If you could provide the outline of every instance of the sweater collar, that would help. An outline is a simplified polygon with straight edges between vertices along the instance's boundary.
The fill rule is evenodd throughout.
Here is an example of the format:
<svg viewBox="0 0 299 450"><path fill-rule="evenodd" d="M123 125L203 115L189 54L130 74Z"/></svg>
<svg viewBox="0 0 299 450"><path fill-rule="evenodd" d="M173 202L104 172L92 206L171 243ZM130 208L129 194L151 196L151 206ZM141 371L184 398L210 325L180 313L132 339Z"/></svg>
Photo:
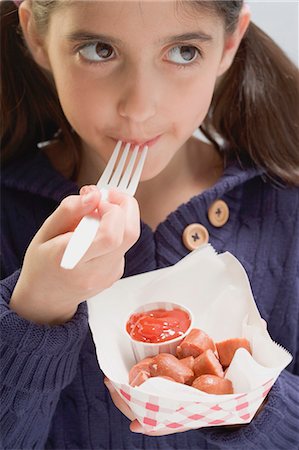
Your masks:
<svg viewBox="0 0 299 450"><path fill-rule="evenodd" d="M67 179L54 169L49 160L39 149L33 156L20 158L7 165L2 172L2 185L21 191L30 193L59 202L64 198L69 195L78 193L79 189L76 183Z"/></svg>
<svg viewBox="0 0 299 450"><path fill-rule="evenodd" d="M22 157L6 166L2 171L2 185L22 191L27 192L59 202L65 197L69 195L78 193L79 189L76 183L67 179L55 170L44 153L39 151L32 157ZM264 173L262 169L254 167L243 169L236 160L228 164L221 178L217 181L215 185L205 191L205 195L211 199L222 197L225 193L251 179Z"/></svg>

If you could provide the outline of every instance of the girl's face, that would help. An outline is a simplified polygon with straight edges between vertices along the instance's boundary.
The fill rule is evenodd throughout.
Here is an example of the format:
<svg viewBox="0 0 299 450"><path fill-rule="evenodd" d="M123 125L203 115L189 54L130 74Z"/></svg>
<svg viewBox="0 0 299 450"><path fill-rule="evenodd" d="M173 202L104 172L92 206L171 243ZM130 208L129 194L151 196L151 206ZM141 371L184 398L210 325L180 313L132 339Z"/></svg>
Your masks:
<svg viewBox="0 0 299 450"><path fill-rule="evenodd" d="M205 118L211 101L217 77L222 74L231 62L229 56L233 46L225 36L223 23L219 17L191 7L187 2L165 1L68 1L52 13L48 32L43 43L43 56L42 65L52 73L64 113L72 126L81 137L85 151L99 155L104 161L108 160L117 140L141 144L148 143L149 149L143 179L151 178L163 170L175 154L179 150Z"/></svg>

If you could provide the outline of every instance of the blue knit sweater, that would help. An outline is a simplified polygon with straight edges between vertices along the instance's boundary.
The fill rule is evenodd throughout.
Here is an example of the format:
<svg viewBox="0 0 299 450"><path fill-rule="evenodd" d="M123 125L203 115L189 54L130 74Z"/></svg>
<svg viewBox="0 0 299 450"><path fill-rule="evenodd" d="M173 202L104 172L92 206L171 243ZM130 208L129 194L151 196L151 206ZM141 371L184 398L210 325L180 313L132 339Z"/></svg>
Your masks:
<svg viewBox="0 0 299 450"><path fill-rule="evenodd" d="M25 250L33 236L46 218L64 197L77 192L79 187L59 175L41 153L31 158L16 161L2 171L2 273L0 310L1 330L1 436L3 449L31 449L35 448L131 450L140 449L182 450L193 449L299 449L299 193L298 189L279 189L265 181L260 170L253 169L243 170L235 163L230 165L216 185L182 205L162 222L154 232L144 223L140 239L126 255L125 277L174 264L188 253L182 241L182 232L188 224L196 222L203 224L209 231L211 244L218 252L229 251L237 257L246 269L260 313L267 322L271 337L290 351L294 357L292 362L280 376L271 391L265 409L247 425L237 429L213 427L160 437L150 437L129 432L129 420L115 408L102 381L103 375L97 363L94 346L88 326L86 305L82 303L72 321L60 326L40 326L23 319L9 309L10 296L17 281ZM207 217L208 206L216 199L223 199L229 207L230 215L228 222L221 228L212 227Z"/></svg>

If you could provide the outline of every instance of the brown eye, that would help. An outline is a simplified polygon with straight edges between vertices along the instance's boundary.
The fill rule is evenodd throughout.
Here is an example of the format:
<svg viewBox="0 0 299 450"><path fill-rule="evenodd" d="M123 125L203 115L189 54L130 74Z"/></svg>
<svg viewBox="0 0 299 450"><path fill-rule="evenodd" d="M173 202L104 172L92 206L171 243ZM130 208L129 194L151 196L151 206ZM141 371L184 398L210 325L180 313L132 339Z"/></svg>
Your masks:
<svg viewBox="0 0 299 450"><path fill-rule="evenodd" d="M85 59L91 62L99 62L106 61L112 59L112 56L113 58L115 53L112 46L108 44L100 42L96 42L96 43L85 44L80 50L79 48L79 54Z"/></svg>
<svg viewBox="0 0 299 450"><path fill-rule="evenodd" d="M186 46L182 46L181 48L180 46L180 54L183 59L188 62L193 60L196 55L196 51L195 47Z"/></svg>
<svg viewBox="0 0 299 450"><path fill-rule="evenodd" d="M98 43L97 45L96 43L96 52L100 58L106 59L112 56L113 54L113 49L110 45L102 43Z"/></svg>
<svg viewBox="0 0 299 450"><path fill-rule="evenodd" d="M177 46L171 49L168 53L168 59L172 62L183 65L192 62L197 58L199 54L199 50L195 47L194 46L190 46L180 45L182 46Z"/></svg>

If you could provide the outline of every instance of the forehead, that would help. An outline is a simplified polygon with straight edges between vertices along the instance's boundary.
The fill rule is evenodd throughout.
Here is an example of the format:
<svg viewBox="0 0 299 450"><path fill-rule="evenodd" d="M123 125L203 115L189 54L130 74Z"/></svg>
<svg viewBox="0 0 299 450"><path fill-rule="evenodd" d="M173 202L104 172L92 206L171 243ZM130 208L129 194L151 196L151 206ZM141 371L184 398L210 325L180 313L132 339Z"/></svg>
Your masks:
<svg viewBox="0 0 299 450"><path fill-rule="evenodd" d="M193 32L200 31L207 34L216 36L223 33L222 20L215 14L213 14L213 9L204 7L199 2L188 0L107 0L103 1L99 0L62 0L62 8L59 8L64 20L64 27L68 29L73 28L83 28L95 32L118 34L120 36L124 34L143 36L147 34L157 37L157 40L164 35L170 34L179 34L188 30Z"/></svg>
<svg viewBox="0 0 299 450"><path fill-rule="evenodd" d="M213 0L58 0L59 7L76 7L81 9L86 8L99 7L104 8L112 5L118 7L124 7L132 6L139 10L140 14L149 6L162 6L171 8L179 13L191 12L194 13L202 11L213 13L216 10L213 6Z"/></svg>

